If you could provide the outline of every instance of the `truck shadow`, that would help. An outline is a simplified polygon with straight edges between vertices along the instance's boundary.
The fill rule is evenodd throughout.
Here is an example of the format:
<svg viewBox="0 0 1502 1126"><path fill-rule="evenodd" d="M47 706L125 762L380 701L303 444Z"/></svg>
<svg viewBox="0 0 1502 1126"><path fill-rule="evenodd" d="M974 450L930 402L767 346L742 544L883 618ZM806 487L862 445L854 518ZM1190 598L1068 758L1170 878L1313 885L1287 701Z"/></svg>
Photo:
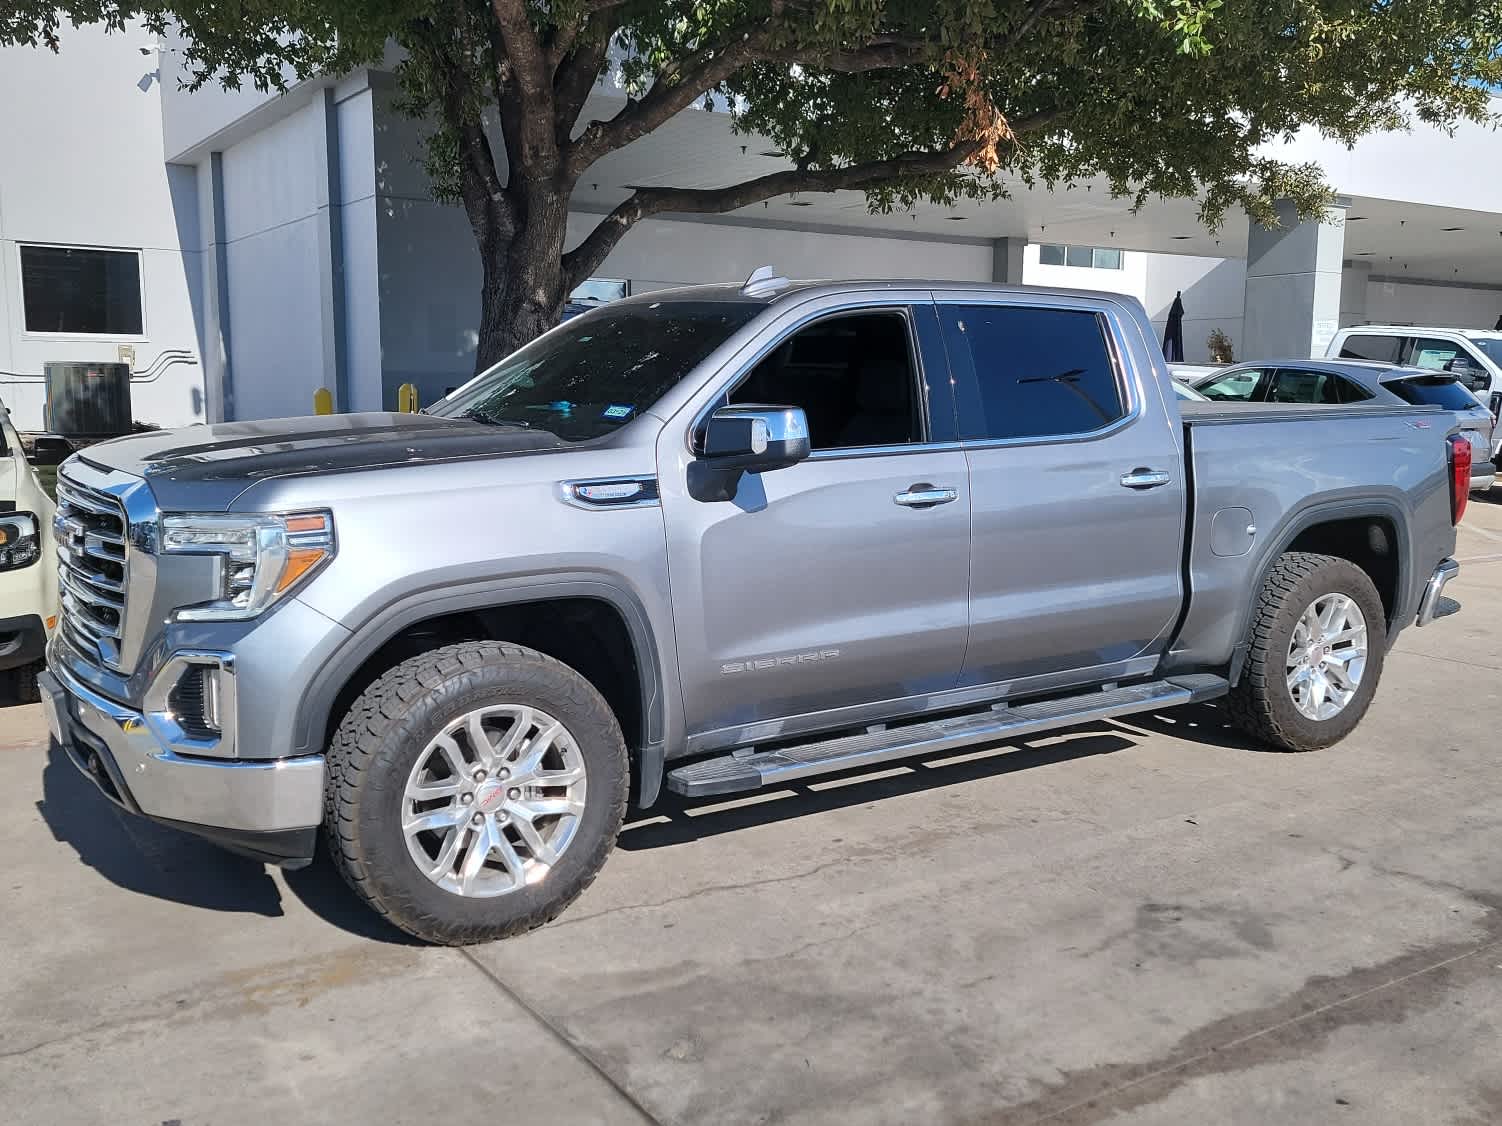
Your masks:
<svg viewBox="0 0 1502 1126"><path fill-rule="evenodd" d="M1221 707L1203 703L1052 731L1044 735L894 762L890 768L836 774L764 791L689 800L666 792L651 809L630 811L617 846L626 850L644 850L681 844L756 825L767 825L986 777L991 777L1117 752L1138 746L1145 736L1164 735L1229 749L1266 752L1233 729Z"/></svg>
<svg viewBox="0 0 1502 1126"><path fill-rule="evenodd" d="M666 792L651 809L630 811L617 846L628 851L667 847L756 825L767 825L975 780L1118 752L1138 744L1105 723L1092 723L1029 738L963 748L949 753L899 760L888 767L821 776L808 783L795 783L763 791L689 800ZM1048 746L1031 745L1047 738Z"/></svg>
<svg viewBox="0 0 1502 1126"><path fill-rule="evenodd" d="M318 917L343 930L376 941L413 945L414 941L379 918L361 903L324 858L303 870L283 873L280 883L264 863L233 854L182 831L137 817L116 808L74 765L55 742L50 746L43 770L43 797L36 807L55 839L74 849L80 861L120 888L162 900L210 910L273 917L284 916L282 884Z"/></svg>

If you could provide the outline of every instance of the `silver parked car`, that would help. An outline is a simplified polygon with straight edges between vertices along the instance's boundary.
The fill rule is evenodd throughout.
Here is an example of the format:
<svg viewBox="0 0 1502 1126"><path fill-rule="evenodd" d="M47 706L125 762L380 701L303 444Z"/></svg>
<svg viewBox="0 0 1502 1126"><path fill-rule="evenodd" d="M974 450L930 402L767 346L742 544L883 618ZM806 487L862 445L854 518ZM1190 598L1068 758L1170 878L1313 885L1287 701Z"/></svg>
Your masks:
<svg viewBox="0 0 1502 1126"><path fill-rule="evenodd" d="M1487 408L1452 372L1345 359L1247 362L1191 380L1191 386L1211 401L1224 402L1347 405L1367 402L1376 405L1432 405L1453 411L1473 449L1471 490L1491 489L1495 479L1493 451L1495 419Z"/></svg>

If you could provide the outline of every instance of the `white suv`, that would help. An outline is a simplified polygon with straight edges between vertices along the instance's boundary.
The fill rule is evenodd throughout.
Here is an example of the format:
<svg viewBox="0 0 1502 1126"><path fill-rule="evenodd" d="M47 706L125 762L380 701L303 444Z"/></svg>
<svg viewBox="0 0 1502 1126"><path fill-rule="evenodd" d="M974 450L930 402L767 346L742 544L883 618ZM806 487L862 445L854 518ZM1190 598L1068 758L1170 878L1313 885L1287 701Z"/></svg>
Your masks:
<svg viewBox="0 0 1502 1126"><path fill-rule="evenodd" d="M1327 349L1326 357L1369 360L1403 366L1449 371L1486 402L1493 393L1502 394L1502 331L1404 326L1362 325L1344 329L1336 334Z"/></svg>
<svg viewBox="0 0 1502 1126"><path fill-rule="evenodd" d="M58 610L52 524L55 508L28 462L4 406L0 402L0 681L14 679L21 701L36 699L35 673L43 659L47 639L56 623Z"/></svg>

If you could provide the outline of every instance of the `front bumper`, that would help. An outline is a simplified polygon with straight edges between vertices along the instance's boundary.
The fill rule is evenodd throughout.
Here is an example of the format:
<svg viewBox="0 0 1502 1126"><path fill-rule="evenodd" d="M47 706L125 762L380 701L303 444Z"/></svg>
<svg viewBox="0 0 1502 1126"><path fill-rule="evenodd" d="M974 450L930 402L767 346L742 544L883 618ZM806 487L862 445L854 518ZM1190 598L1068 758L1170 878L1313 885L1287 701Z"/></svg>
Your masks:
<svg viewBox="0 0 1502 1126"><path fill-rule="evenodd" d="M1425 626L1439 616L1439 607L1445 586L1460 573L1460 563L1453 559L1444 559L1435 569L1425 587L1420 603L1416 621L1417 626Z"/></svg>
<svg viewBox="0 0 1502 1126"><path fill-rule="evenodd" d="M292 866L311 860L322 815L325 759L320 755L273 760L232 760L185 755L162 744L144 715L91 691L56 664L38 677L44 706L53 735L74 762L109 799L130 812L195 833L241 853Z"/></svg>
<svg viewBox="0 0 1502 1126"><path fill-rule="evenodd" d="M1493 462L1485 462L1473 466L1469 487L1470 491L1481 491L1491 489L1496 482L1497 471Z"/></svg>

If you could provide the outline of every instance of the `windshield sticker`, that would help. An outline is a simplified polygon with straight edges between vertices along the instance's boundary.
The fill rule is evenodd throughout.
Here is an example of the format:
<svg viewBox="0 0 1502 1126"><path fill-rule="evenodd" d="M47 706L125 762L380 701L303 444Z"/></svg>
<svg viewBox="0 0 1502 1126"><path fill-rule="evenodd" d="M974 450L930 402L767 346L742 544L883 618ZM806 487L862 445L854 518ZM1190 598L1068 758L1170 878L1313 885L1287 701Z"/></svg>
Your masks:
<svg viewBox="0 0 1502 1126"><path fill-rule="evenodd" d="M606 407L602 413L602 417L614 419L624 419L629 417L632 413L634 408L629 404L613 404Z"/></svg>

